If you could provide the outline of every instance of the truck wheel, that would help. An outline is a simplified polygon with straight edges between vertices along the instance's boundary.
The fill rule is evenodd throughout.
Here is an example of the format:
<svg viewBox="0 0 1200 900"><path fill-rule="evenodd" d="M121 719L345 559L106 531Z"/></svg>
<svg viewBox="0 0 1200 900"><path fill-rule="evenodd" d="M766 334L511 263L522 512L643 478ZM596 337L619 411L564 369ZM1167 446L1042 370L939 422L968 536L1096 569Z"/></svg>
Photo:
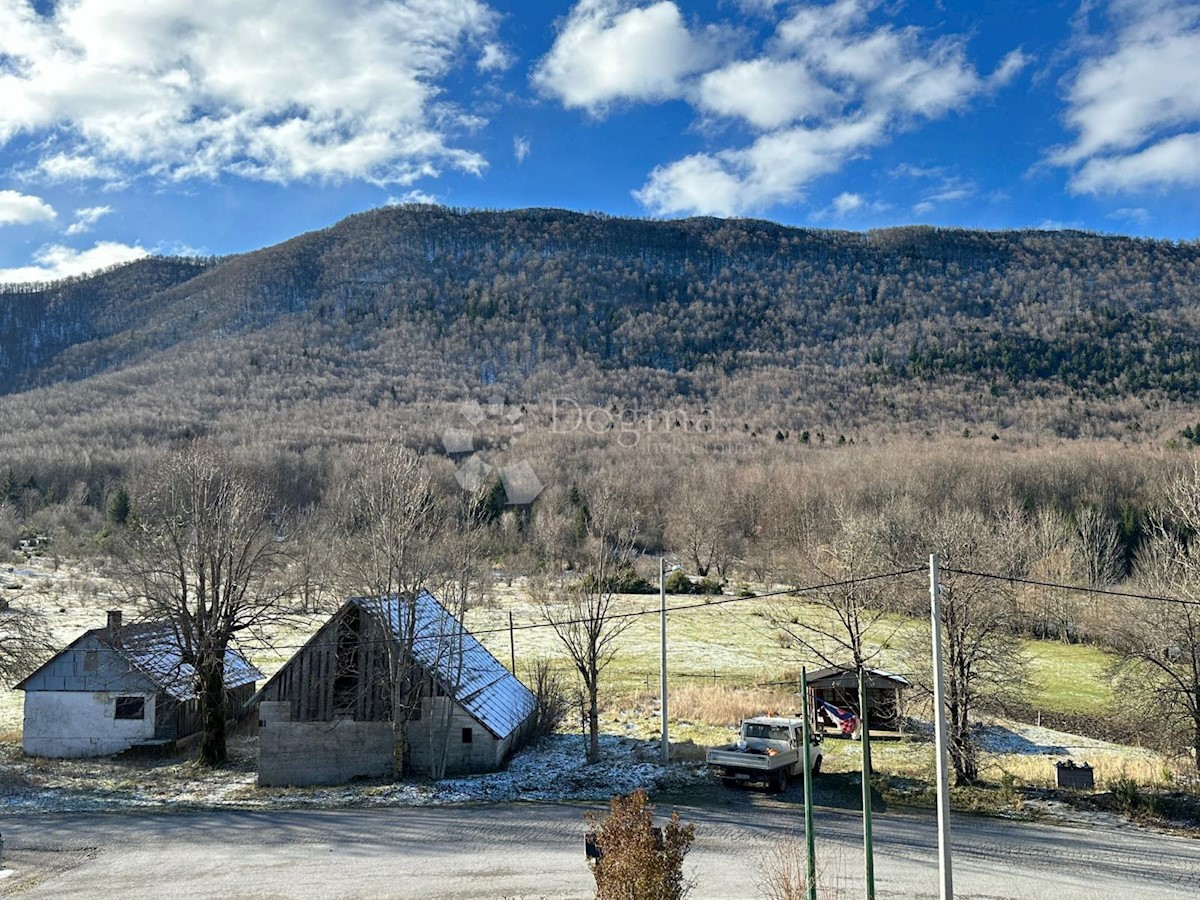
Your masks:
<svg viewBox="0 0 1200 900"><path fill-rule="evenodd" d="M736 779L732 778L722 777L721 782L724 787L728 789L733 789L737 787L737 783Z"/></svg>
<svg viewBox="0 0 1200 900"><path fill-rule="evenodd" d="M820 773L823 760L823 757L817 759L813 765L812 770L812 776L815 777L819 775Z"/></svg>
<svg viewBox="0 0 1200 900"><path fill-rule="evenodd" d="M771 787L773 792L781 794L786 791L788 784L788 771L785 769L780 771L772 780Z"/></svg>

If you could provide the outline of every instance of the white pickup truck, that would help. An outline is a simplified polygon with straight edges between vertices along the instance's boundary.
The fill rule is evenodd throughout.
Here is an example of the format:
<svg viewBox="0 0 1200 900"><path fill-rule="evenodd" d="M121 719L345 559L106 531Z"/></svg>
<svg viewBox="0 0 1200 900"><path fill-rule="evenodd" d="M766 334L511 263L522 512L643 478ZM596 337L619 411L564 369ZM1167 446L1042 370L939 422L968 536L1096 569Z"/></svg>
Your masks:
<svg viewBox="0 0 1200 900"><path fill-rule="evenodd" d="M745 782L762 782L775 792L785 791L792 777L803 777L802 735L803 731L803 718L764 716L742 720L739 741L709 749L705 761L719 776L726 787ZM823 757L820 734L812 733L810 737L810 763L813 776L819 774Z"/></svg>

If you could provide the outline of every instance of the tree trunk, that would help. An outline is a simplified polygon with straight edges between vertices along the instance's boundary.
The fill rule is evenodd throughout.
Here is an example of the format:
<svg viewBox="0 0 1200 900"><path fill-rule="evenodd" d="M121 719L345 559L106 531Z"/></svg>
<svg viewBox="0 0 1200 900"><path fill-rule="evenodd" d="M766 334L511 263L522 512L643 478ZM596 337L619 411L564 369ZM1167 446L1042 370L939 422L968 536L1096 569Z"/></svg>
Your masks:
<svg viewBox="0 0 1200 900"><path fill-rule="evenodd" d="M598 691L595 685L588 686L588 697L589 703L588 718L589 740L588 749L586 758L588 763L599 762L600 756L598 734L599 729L598 716Z"/></svg>
<svg viewBox="0 0 1200 900"><path fill-rule="evenodd" d="M228 760L224 679L224 647L202 654L198 668L200 675L199 707L202 731L199 759L201 765L211 767L221 766Z"/></svg>
<svg viewBox="0 0 1200 900"><path fill-rule="evenodd" d="M1195 757L1194 762L1197 771L1200 772L1200 717L1194 721L1194 746L1193 748Z"/></svg>

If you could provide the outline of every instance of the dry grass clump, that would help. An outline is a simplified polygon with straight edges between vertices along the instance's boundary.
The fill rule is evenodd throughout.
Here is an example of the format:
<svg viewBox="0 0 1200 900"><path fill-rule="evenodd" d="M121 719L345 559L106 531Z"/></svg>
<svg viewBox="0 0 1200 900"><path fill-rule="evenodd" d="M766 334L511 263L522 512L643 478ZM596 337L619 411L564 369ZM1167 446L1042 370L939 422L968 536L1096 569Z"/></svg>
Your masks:
<svg viewBox="0 0 1200 900"><path fill-rule="evenodd" d="M1091 755L1081 754L1076 762L1086 762L1094 768L1096 790L1110 790L1114 784L1129 782L1145 787L1163 787L1177 781L1182 772L1177 770L1163 757L1158 754L1131 752L1100 752ZM1056 787L1056 774L1055 763L1060 757L1045 755L997 754L988 759L989 764L1021 784L1037 787ZM993 773L985 771L985 778Z"/></svg>
<svg viewBox="0 0 1200 900"><path fill-rule="evenodd" d="M774 712L780 715L792 715L798 706L798 698L790 692L765 689L750 689L725 686L696 684L673 688L669 698L671 718L680 720L720 727L735 727L743 718Z"/></svg>

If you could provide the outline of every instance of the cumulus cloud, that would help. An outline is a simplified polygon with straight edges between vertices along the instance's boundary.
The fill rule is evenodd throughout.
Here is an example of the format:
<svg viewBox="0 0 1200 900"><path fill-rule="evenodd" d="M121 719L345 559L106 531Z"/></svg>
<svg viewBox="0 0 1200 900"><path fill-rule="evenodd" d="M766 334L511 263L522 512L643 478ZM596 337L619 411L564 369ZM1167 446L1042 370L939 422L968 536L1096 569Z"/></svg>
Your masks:
<svg viewBox="0 0 1200 900"><path fill-rule="evenodd" d="M78 209L75 212L75 221L65 230L68 237L88 232L100 219L113 211L111 206L98 206Z"/></svg>
<svg viewBox="0 0 1200 900"><path fill-rule="evenodd" d="M114 242L98 242L88 249L80 250L56 244L44 246L34 253L32 265L0 270L0 283L17 283L51 281L95 271L114 265L133 261L148 255L148 251L139 245L130 245Z"/></svg>
<svg viewBox="0 0 1200 900"><path fill-rule="evenodd" d="M720 56L713 34L689 29L677 4L663 0L641 8L619 0L581 0L561 23L553 46L537 65L532 76L533 83L544 95L555 98L568 108L580 108L599 115L614 101L658 101L682 96L686 77L711 66Z"/></svg>
<svg viewBox="0 0 1200 900"><path fill-rule="evenodd" d="M477 51L484 68L500 67L503 50L491 40L498 16L481 0L271 0L250 4L235 0L212 0L191 4L154 0L132 5L86 0L47 6L26 0L2 0L0 16L0 146L19 135L36 136L49 151L34 166L49 178L100 178L126 171L174 179L234 174L270 181L366 179L383 183L409 183L447 166L478 173L486 164L480 154L454 145L453 136L476 122L441 96L440 80L468 54Z"/></svg>
<svg viewBox="0 0 1200 900"><path fill-rule="evenodd" d="M822 114L839 103L839 93L821 84L803 61L794 59L781 60L759 58L737 62L701 76L696 93L698 104L704 111L730 117L741 118L756 128L768 130L802 119Z"/></svg>
<svg viewBox="0 0 1200 900"><path fill-rule="evenodd" d="M0 226L9 225L19 225L50 221L56 219L56 212L51 205L38 197L24 194L11 190L2 190L0 194Z"/></svg>
<svg viewBox="0 0 1200 900"><path fill-rule="evenodd" d="M837 171L847 159L884 140L886 121L878 115L865 115L834 122L819 128L796 127L765 135L746 148L724 150L712 155L698 154L653 170L644 187L633 193L640 203L661 214L699 214L729 216L800 198L803 188L815 177Z"/></svg>
<svg viewBox="0 0 1200 900"><path fill-rule="evenodd" d="M1082 59L1067 84L1065 122L1077 134L1073 142L1052 152L1050 161L1073 169L1069 186L1074 192L1097 194L1200 186L1200 91L1200 6L1184 0L1156 0L1152 2L1115 1L1107 8L1108 31L1084 42Z"/></svg>
<svg viewBox="0 0 1200 900"><path fill-rule="evenodd" d="M830 5L799 5L788 10L760 55L713 68L692 79L683 94L703 116L739 120L758 134L750 145L697 154L655 168L634 197L655 213L736 215L799 199L813 179L837 171L848 161L890 141L895 134L968 107L971 101L1010 82L1030 61L1020 49L1008 53L991 75L981 75L967 56L964 38L953 36L930 38L919 28L872 23L874 0L840 0ZM953 198L925 198L931 204Z"/></svg>

